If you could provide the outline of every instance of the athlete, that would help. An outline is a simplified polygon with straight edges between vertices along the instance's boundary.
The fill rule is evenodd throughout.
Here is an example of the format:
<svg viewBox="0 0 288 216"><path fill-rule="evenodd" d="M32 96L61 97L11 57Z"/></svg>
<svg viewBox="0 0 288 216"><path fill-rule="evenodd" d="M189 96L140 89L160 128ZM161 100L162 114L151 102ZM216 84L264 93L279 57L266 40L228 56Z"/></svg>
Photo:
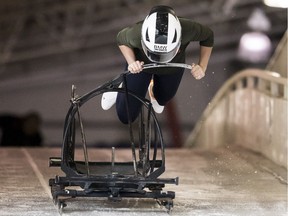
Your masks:
<svg viewBox="0 0 288 216"><path fill-rule="evenodd" d="M200 49L199 60L197 64L193 63L191 73L196 80L204 78L205 74L212 50L214 40L213 31L209 28L193 21L183 18L178 18L172 8L167 6L157 6L152 8L145 20L137 23L120 31L117 36L117 43L127 63L127 68L131 73L126 76L127 80L127 89L131 91L140 97L145 97L148 90L153 109L157 113L161 113L166 103L174 97L178 89L184 72L184 68L161 68L147 69L143 70L143 65L150 63L166 63L170 62L177 63L185 63L185 51L190 42L196 41L199 42ZM121 122L127 124L129 120L127 115L125 94L114 92L107 92L102 95L101 105L104 110L110 109L116 103L116 108L118 116ZM131 96L129 98L129 115L132 122L136 119L140 112L142 103Z"/></svg>

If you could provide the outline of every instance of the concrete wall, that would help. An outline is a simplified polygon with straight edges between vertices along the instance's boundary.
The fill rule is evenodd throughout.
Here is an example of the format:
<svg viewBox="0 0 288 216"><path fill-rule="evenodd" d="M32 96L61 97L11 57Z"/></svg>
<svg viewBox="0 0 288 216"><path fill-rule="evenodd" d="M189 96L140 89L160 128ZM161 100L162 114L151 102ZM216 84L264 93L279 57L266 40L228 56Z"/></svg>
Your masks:
<svg viewBox="0 0 288 216"><path fill-rule="evenodd" d="M287 132L287 79L275 77L274 74L267 73L266 71L254 70L247 70L232 77L219 91L209 106L205 111L202 117L186 142L186 146L196 146L209 148L226 145L240 145L263 154L276 163L287 168L287 145L288 141Z"/></svg>
<svg viewBox="0 0 288 216"><path fill-rule="evenodd" d="M77 86L76 95L82 95L100 85L98 80L105 81L112 79L107 76L95 73L95 77L91 76L87 77L83 76L81 77L67 74L67 77L64 82L62 74L59 79L55 74L50 73L50 77L32 77L34 78L28 77L25 79L14 80L6 86L0 86L0 110L1 114L7 113L12 114L23 115L30 111L34 111L38 112L43 120L41 131L42 131L44 138L44 145L60 145L62 141L64 121L67 112L70 105L71 89L71 85L74 84ZM91 134L91 142L121 142L126 136L126 128L114 130L120 126L115 115L115 110L104 112L100 107L100 98L96 97L94 101L87 105L83 110L83 118L88 120L90 124L89 131L87 133ZM108 135L103 135L104 130Z"/></svg>

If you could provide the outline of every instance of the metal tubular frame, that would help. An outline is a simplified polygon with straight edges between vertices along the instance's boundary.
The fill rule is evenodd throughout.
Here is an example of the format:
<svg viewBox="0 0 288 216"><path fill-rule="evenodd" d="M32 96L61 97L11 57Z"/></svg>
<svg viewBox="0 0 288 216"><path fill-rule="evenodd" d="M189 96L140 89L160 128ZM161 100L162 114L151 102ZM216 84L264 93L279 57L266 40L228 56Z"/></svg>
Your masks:
<svg viewBox="0 0 288 216"><path fill-rule="evenodd" d="M50 166L59 166L66 175L65 177L56 176L54 179L50 179L49 182L53 199L58 206L60 212L66 206L65 199L73 197L108 197L108 199L115 201L121 200L122 197L149 198L153 198L170 211L173 206L173 200L176 194L172 191L164 192L162 190L165 184L178 184L178 177L174 178L162 179L158 178L165 170L165 149L161 130L155 114L149 101L144 98L141 98L129 91L125 86L126 81L125 78L129 71L127 71L112 80L89 92L80 97L75 95L75 86L72 86L71 105L66 116L64 128L61 158L50 158ZM129 120L129 130L132 154L132 162L119 163L115 162L115 150L112 146L112 158L111 163L107 162L90 162L88 158L87 148L84 128L80 112L81 106L94 97L109 91L114 91L126 94L127 108L129 114L129 105L128 96L132 96L138 100L143 104L138 126L139 140L139 159L137 162L136 153L136 148L132 126L132 122ZM75 161L75 143L76 118L78 118L80 126L84 157L85 161ZM152 64L144 65L143 69L162 67L181 67L191 69L191 65L170 63L168 64ZM115 172L115 166L120 165L124 167L133 165L134 174L123 174ZM110 174L96 174L91 171L91 168L106 167L111 165ZM85 167L85 171L76 169L80 166ZM122 88L117 87L122 81L124 84ZM160 159L157 150L161 148ZM77 186L81 189L69 188L72 186ZM148 110L145 113L144 109Z"/></svg>

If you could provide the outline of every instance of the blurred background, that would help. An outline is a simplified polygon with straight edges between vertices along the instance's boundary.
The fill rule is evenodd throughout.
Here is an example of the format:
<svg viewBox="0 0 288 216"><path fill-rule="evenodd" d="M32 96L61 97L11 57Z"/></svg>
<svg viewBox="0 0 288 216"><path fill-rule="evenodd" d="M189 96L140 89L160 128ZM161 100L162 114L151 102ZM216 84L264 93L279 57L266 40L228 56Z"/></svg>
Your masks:
<svg viewBox="0 0 288 216"><path fill-rule="evenodd" d="M71 90L72 83L77 86L76 94L81 95L93 89L123 72L125 62L115 42L116 35L121 29L145 18L151 7L161 4L172 6L178 16L188 18L208 26L214 31L215 43L209 66L205 78L199 81L194 80L189 72L185 74L177 94L161 115L157 115L163 130L164 140L167 146L176 147L181 146L191 131L205 108L223 83L231 76L243 69L252 67L265 69L269 65L269 61L277 46L287 30L287 6L270 6L262 0L152 0L21 0L1 0L0 5L0 116L10 115L23 117L32 112L39 115L42 139L42 146L61 146L64 120L70 104ZM120 124L115 113L115 108L108 111L103 111L100 106L100 96L82 110L86 123L85 130L91 133L92 144L96 146L107 146L124 145L129 138L127 134L127 128ZM191 43L187 50L187 63L197 63L199 47L198 43ZM287 0L282 1L287 4Z"/></svg>

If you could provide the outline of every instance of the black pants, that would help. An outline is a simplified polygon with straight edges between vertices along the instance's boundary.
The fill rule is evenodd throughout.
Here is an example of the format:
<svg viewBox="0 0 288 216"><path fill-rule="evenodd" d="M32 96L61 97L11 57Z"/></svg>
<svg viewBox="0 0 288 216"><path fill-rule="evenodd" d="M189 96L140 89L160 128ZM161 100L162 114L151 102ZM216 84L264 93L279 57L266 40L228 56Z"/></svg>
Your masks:
<svg viewBox="0 0 288 216"><path fill-rule="evenodd" d="M174 97L177 91L181 81L183 75L184 69L180 68L178 72L171 74L165 74L163 75L147 73L143 71L137 74L130 74L126 76L128 90L132 92L138 96L144 98L146 95L150 81L153 77L154 82L153 93L155 98L159 104L163 106L170 100ZM118 93L116 104L116 108L119 120L126 125L129 121L127 114L125 94L121 93ZM132 122L137 118L141 110L142 103L135 98L129 95L129 114Z"/></svg>

